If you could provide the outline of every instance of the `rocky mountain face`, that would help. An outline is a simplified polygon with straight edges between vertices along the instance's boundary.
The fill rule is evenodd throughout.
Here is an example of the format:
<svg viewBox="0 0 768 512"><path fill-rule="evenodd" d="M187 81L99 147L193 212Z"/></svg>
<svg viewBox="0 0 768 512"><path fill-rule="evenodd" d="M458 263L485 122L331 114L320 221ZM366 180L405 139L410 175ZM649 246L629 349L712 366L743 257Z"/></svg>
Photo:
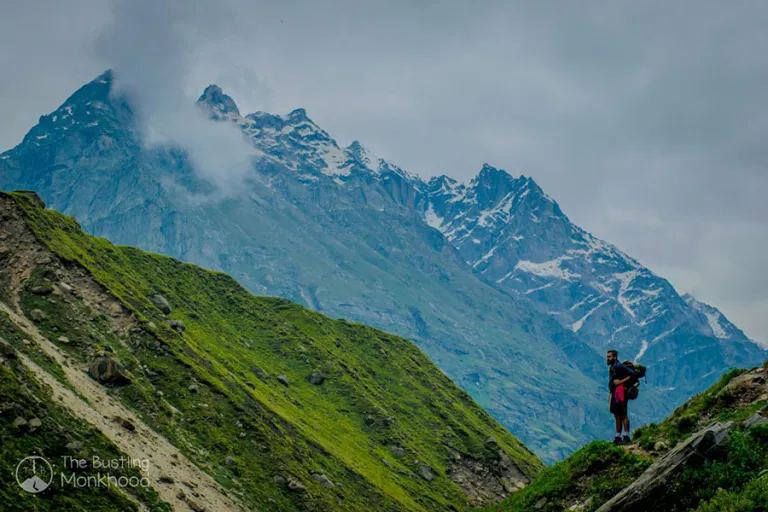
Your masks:
<svg viewBox="0 0 768 512"><path fill-rule="evenodd" d="M227 275L83 234L73 219L36 205L34 193L0 194L0 478L9 483L0 489L0 507L4 510L121 510L268 511L327 510L445 511L495 503L526 485L544 467L535 456L452 382L411 342L363 325L334 320L283 299L253 296ZM57 479L41 494L30 494L12 484L17 463L29 455L43 456L59 474L87 478L99 475L147 479L147 485L82 488ZM86 466L71 467L71 459L87 460ZM112 467L117 459L141 462Z"/></svg>
<svg viewBox="0 0 768 512"><path fill-rule="evenodd" d="M487 281L517 297L526 297L543 313L549 315L600 353L615 347L623 358L641 362L652 367L652 383L662 391L661 399L677 403L710 385L731 367L752 366L766 357L766 351L751 340L714 307L699 302L690 295L680 296L671 284L613 246L596 238L571 222L555 202L529 177L516 178L487 164L466 186L442 175L429 181L429 200L424 219L441 232L467 262Z"/></svg>
<svg viewBox="0 0 768 512"><path fill-rule="evenodd" d="M260 112L242 116L234 101L216 86L207 87L197 103L214 122L235 123L259 153L240 193L222 200L207 200L213 187L196 176L185 153L175 148L145 148L136 129L130 102L111 93L112 74L108 72L79 90L30 131L19 146L0 155L0 189L36 189L50 206L78 219L89 233L227 272L254 293L286 297L328 315L363 322L413 340L452 379L547 462L559 459L580 445L605 433L603 349L610 343L626 358L638 357L652 368L635 420L642 422L661 418L691 393L704 389L725 368L762 361L764 351L733 329L723 327L728 337L716 337L706 314L678 296L669 284L610 246L571 224L558 207L530 178L515 178L488 165L467 185L442 176L426 182L372 153L357 142L343 148L299 108L284 116Z"/></svg>
<svg viewBox="0 0 768 512"><path fill-rule="evenodd" d="M561 462L547 469L530 485L504 502L484 509L495 512L513 511L640 512L651 510L706 512L738 511L743 512L760 512L768 509L768 475L765 470L768 459L768 361L762 366L748 371L743 369L731 370L709 389L684 404L665 420L636 430L631 445L616 446L601 440L591 443Z"/></svg>

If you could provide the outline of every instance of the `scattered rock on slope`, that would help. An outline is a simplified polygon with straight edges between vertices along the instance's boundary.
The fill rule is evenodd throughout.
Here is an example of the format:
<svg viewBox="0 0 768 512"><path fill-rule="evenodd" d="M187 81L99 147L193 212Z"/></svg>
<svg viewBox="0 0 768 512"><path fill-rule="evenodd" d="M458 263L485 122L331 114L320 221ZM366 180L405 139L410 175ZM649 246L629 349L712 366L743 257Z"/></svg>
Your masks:
<svg viewBox="0 0 768 512"><path fill-rule="evenodd" d="M431 481L435 478L431 470L427 465L423 464L421 464L418 470L418 474L425 480L427 481Z"/></svg>
<svg viewBox="0 0 768 512"><path fill-rule="evenodd" d="M328 488L332 488L336 486L334 484L325 474L315 473L311 476L323 487Z"/></svg>
<svg viewBox="0 0 768 512"><path fill-rule="evenodd" d="M170 314L172 310L170 304L166 298L162 295L156 294L150 298L151 302L162 312L165 314Z"/></svg>
<svg viewBox="0 0 768 512"><path fill-rule="evenodd" d="M130 432L135 432L136 428L134 424L129 420L125 418L118 416L114 417L115 422L126 430Z"/></svg>
<svg viewBox="0 0 768 512"><path fill-rule="evenodd" d="M180 320L170 319L172 320L168 320L168 324L170 327L178 332L182 332L186 330L184 323Z"/></svg>
<svg viewBox="0 0 768 512"><path fill-rule="evenodd" d="M405 455L405 451L402 447L398 446L392 446L390 450L393 456L399 459L404 457Z"/></svg>
<svg viewBox="0 0 768 512"><path fill-rule="evenodd" d="M312 372L309 376L308 374L307 380L310 384L317 385L319 385L318 386L323 384L325 380L325 375L321 372L319 372L315 371L317 372Z"/></svg>
<svg viewBox="0 0 768 512"><path fill-rule="evenodd" d="M299 481L294 479L290 479L288 482L288 488L293 491L300 492L304 491L306 489L304 485Z"/></svg>
<svg viewBox="0 0 768 512"><path fill-rule="evenodd" d="M92 363L89 369L90 375L99 382L103 384L128 385L131 381L117 361L108 357L104 357L98 359Z"/></svg>

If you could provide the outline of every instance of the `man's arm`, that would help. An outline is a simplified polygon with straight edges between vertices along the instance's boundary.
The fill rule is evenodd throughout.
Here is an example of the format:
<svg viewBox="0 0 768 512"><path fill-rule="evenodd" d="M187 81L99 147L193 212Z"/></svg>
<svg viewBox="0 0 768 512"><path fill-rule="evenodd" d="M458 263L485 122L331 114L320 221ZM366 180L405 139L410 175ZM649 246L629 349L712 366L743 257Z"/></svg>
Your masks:
<svg viewBox="0 0 768 512"><path fill-rule="evenodd" d="M624 384L630 380L635 376L635 372L631 369L622 364L618 364L616 370L616 379L614 379L614 385L618 386Z"/></svg>

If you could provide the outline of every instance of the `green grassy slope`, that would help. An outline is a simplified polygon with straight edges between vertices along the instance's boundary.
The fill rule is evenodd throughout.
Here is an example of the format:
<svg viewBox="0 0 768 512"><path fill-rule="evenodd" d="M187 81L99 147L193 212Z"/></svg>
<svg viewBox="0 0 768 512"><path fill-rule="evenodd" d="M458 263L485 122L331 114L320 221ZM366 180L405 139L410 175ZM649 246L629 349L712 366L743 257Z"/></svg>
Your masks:
<svg viewBox="0 0 768 512"><path fill-rule="evenodd" d="M584 512L593 511L623 488L636 479L650 464L649 460L629 453L620 447L604 441L596 441L579 450L566 459L545 470L533 483L501 504L485 508L484 512L530 511L559 512L573 506L584 506L576 509Z"/></svg>
<svg viewBox="0 0 768 512"><path fill-rule="evenodd" d="M25 314L40 308L47 316L38 326L52 341L64 336L72 341L59 345L76 359L100 351L113 352L129 372L133 383L113 393L139 413L143 420L172 441L192 460L252 507L287 510L321 507L334 510L460 510L467 506L466 494L449 477L452 454L493 465L499 460L498 445L526 475L533 476L543 468L538 459L458 388L410 342L363 325L331 319L281 299L252 296L228 276L128 247L116 247L107 241L84 234L73 219L39 207L22 194L2 194L21 207L31 230L60 259L84 266L107 291L119 299L138 324L126 334L109 330L107 320L75 297L65 302L29 293L32 286L46 283L46 268L38 266L20 297ZM186 330L177 333L148 297L161 293L174 308L168 318L183 321ZM300 481L306 490L300 493L287 488L278 477ZM326 381L319 386L306 381L312 372L323 372ZM315 474L325 474L335 486L323 486ZM406 456L397 458L391 448L402 447ZM277 376L286 376L288 385L279 382ZM424 466L435 478L424 477ZM230 456L235 464L223 463Z"/></svg>
<svg viewBox="0 0 768 512"><path fill-rule="evenodd" d="M657 448L671 448L679 442L685 439L701 427L715 421L743 420L755 412L764 408L768 405L768 401L764 400L746 405L740 402L740 389L728 386L734 379L748 371L744 369L733 369L721 377L719 381L704 392L695 396L679 407L665 420L657 424L652 423L636 430L633 437L645 450L653 450Z"/></svg>
<svg viewBox="0 0 768 512"><path fill-rule="evenodd" d="M564 460L547 469L526 488L499 504L482 509L487 512L520 512L576 510L583 512L593 511L637 478L653 461L698 430L715 422L735 421L737 425L721 452L711 454L707 460L696 460L672 481L664 494L657 497L656 509L671 512L762 512L768 509L768 424L748 426L742 422L757 412L768 413L768 400L765 391L765 370L753 370L733 369L708 390L692 398L661 423L648 425L635 431L634 439L641 456L606 442L591 443ZM743 375L750 378L744 386L733 380Z"/></svg>

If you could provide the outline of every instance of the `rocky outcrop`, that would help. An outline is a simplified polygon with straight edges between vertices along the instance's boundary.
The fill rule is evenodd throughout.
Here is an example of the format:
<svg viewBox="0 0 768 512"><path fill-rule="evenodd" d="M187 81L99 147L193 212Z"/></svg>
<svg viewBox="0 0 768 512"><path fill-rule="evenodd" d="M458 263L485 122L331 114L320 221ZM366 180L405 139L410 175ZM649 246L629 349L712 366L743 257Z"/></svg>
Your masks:
<svg viewBox="0 0 768 512"><path fill-rule="evenodd" d="M120 386L124 386L131 383L130 379L117 361L108 357L104 357L94 361L89 368L90 375L99 382L105 384L111 384Z"/></svg>
<svg viewBox="0 0 768 512"><path fill-rule="evenodd" d="M708 454L723 445L734 426L733 422L714 424L692 436L672 450L652 465L634 482L599 508L596 512L645 512L651 510L657 510L656 504L660 502L664 496L666 489L673 483L676 476L691 463L706 460Z"/></svg>
<svg viewBox="0 0 768 512"><path fill-rule="evenodd" d="M489 438L486 442L487 447L494 448L498 456L490 459L477 459L456 453L452 454L449 472L449 477L463 488L474 506L483 506L499 502L515 492L525 487L530 481L504 452L498 449L495 438Z"/></svg>
<svg viewBox="0 0 768 512"><path fill-rule="evenodd" d="M38 206L42 208L46 208L46 205L42 198L35 191L27 190L18 190L17 192L24 195L30 199L34 203Z"/></svg>

